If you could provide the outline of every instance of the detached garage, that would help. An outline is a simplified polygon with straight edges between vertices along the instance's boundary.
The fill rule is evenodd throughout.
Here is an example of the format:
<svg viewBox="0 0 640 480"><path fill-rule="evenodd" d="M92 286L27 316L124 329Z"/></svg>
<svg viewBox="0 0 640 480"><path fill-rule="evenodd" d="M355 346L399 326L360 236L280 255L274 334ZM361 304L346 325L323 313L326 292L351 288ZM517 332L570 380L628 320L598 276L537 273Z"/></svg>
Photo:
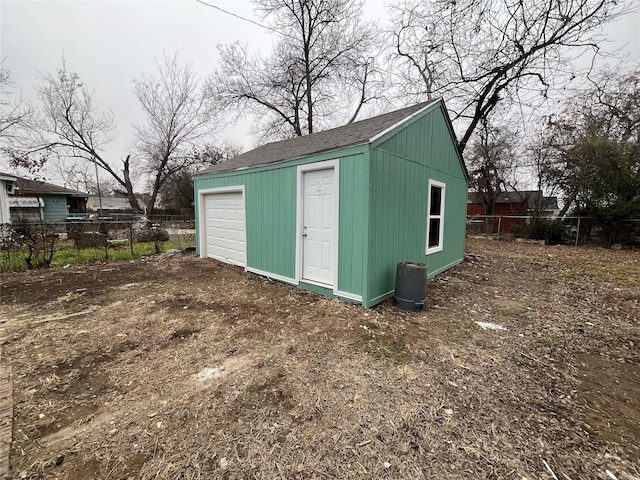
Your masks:
<svg viewBox="0 0 640 480"><path fill-rule="evenodd" d="M396 263L403 261L427 263L430 277L463 261L468 178L443 101L435 100L323 132L265 145L201 172L195 177L195 193L198 254L243 267L247 270L329 296L335 296L370 307L394 295Z"/></svg>

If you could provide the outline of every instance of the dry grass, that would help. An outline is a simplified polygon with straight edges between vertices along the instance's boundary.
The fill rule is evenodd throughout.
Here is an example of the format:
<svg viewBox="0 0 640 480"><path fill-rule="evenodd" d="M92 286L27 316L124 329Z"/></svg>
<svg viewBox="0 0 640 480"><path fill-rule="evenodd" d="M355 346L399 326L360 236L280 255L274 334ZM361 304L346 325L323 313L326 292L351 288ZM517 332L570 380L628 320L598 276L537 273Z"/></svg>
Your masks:
<svg viewBox="0 0 640 480"><path fill-rule="evenodd" d="M640 414L637 401L640 394L640 292L640 254L471 240L469 261L429 283L429 310L422 313L402 312L387 302L370 311L278 284L210 260L157 258L133 262L117 262L7 275L0 280L6 335L4 354L13 368L15 413L11 466L15 478L182 478L187 479L306 478L553 478L543 464L545 459L559 479L608 478L605 469L622 478L640 477ZM493 322L506 327L505 331L480 330L475 321Z"/></svg>

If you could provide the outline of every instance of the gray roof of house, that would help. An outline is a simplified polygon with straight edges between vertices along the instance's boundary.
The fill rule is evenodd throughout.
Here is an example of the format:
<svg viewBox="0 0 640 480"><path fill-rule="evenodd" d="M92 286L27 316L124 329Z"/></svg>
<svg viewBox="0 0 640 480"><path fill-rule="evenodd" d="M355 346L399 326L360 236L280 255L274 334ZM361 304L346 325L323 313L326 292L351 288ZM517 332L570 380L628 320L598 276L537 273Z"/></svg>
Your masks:
<svg viewBox="0 0 640 480"><path fill-rule="evenodd" d="M16 181L17 179L17 177L4 172L0 171L0 180L12 181Z"/></svg>
<svg viewBox="0 0 640 480"><path fill-rule="evenodd" d="M437 104L441 99L433 101L420 103L398 110L374 117L328 130L286 140L270 143L264 145L221 163L200 171L197 175L245 169L251 167L267 165L296 159L315 154L337 150L353 146L369 143L372 138L399 123L428 106Z"/></svg>
<svg viewBox="0 0 640 480"><path fill-rule="evenodd" d="M131 209L131 206L127 197L105 196L100 197L96 196L89 196L88 200L96 209L101 205L102 209L120 210L124 210Z"/></svg>
<svg viewBox="0 0 640 480"><path fill-rule="evenodd" d="M517 203L526 203L529 209L534 209L537 205L537 203L541 201L541 206L548 210L554 210L558 209L558 201L556 196L543 196L543 192L539 191L510 191L499 193L496 199L496 203L500 204ZM482 203L482 192L468 192L468 203Z"/></svg>
<svg viewBox="0 0 640 480"><path fill-rule="evenodd" d="M61 195L75 197L87 197L87 193L77 191L42 181L33 180L17 177L17 188L16 195Z"/></svg>

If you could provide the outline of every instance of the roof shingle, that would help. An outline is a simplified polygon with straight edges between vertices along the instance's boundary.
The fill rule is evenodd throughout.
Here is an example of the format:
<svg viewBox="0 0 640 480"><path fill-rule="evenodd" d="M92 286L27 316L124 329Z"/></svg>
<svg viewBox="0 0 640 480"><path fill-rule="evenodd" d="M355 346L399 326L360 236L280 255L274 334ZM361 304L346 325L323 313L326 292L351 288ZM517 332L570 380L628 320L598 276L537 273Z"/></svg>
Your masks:
<svg viewBox="0 0 640 480"><path fill-rule="evenodd" d="M509 191L507 192L500 192L496 198L496 204L508 204L512 203L519 204L527 204L529 209L534 209L539 204L545 208L545 209L552 210L558 209L558 199L554 196L543 196L543 191ZM483 203L483 197L481 192L468 192L468 203L475 204L479 204Z"/></svg>
<svg viewBox="0 0 640 480"><path fill-rule="evenodd" d="M86 193L81 192L56 185L50 183L22 178L17 178L17 185L18 189L17 194L24 195L44 195L48 194L53 195L65 195L81 197L87 197Z"/></svg>
<svg viewBox="0 0 640 480"><path fill-rule="evenodd" d="M424 108L442 100L429 101L367 119L324 131L290 139L266 144L219 164L198 172L198 175L238 170L258 166L268 165L280 162L298 159L309 155L332 151L344 148L368 143L372 138Z"/></svg>

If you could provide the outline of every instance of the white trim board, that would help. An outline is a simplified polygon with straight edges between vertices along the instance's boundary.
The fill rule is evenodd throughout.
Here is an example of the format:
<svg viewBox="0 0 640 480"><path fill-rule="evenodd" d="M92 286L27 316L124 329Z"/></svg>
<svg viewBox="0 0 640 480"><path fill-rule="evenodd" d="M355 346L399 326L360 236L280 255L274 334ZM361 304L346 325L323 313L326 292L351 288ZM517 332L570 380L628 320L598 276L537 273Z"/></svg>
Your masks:
<svg viewBox="0 0 640 480"><path fill-rule="evenodd" d="M272 273L258 269L250 267L246 267L246 271L253 273L275 280L296 286L300 285L296 279Z"/></svg>
<svg viewBox="0 0 640 480"><path fill-rule="evenodd" d="M360 303L362 303L363 300L361 295L358 295L350 293L337 290L333 291L334 296L354 301Z"/></svg>
<svg viewBox="0 0 640 480"><path fill-rule="evenodd" d="M446 184L442 182L431 179L430 178L428 183L427 200L426 230L425 247L425 254L428 255L442 251L444 248L444 229L446 218ZM434 247L429 247L430 222L431 216L430 210L431 208L431 187L434 186L441 189L440 210L440 214L435 216L440 220L438 236L439 235L438 245Z"/></svg>
<svg viewBox="0 0 640 480"><path fill-rule="evenodd" d="M432 107L441 101L440 99L436 99L423 107L419 110L408 116L402 119L393 125L380 132L374 136L369 140L369 144L374 142L385 135L390 132L419 115L426 110Z"/></svg>
<svg viewBox="0 0 640 480"><path fill-rule="evenodd" d="M306 284L319 287L322 288L333 291L334 287L330 284L324 283L318 281L302 278L301 277L300 281Z"/></svg>

